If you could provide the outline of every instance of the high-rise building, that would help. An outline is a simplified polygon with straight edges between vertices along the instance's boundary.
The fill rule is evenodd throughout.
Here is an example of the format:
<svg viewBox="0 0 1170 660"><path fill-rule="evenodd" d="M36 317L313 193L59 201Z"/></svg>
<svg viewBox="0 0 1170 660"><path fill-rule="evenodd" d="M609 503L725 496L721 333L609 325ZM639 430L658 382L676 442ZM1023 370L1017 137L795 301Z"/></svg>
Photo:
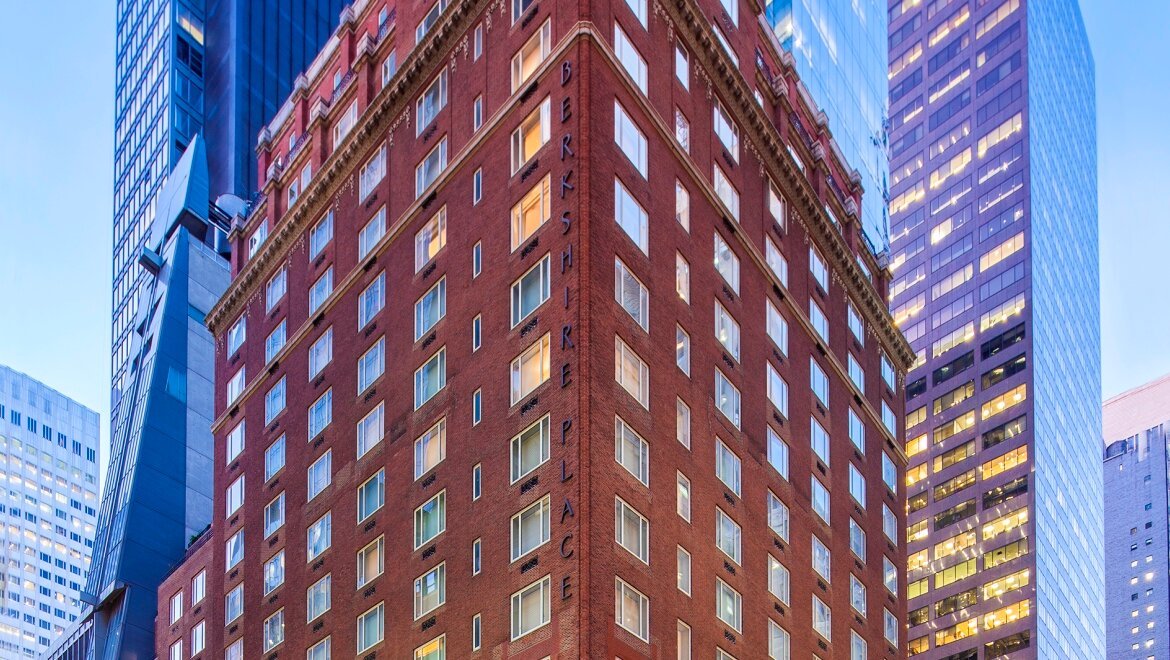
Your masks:
<svg viewBox="0 0 1170 660"><path fill-rule="evenodd" d="M1076 0L895 1L889 5L892 286L889 299L894 316L918 356L906 388L909 512L910 654L932 659L1019 658L1101 658L1105 649L1101 495L1099 326L1094 66Z"/></svg>
<svg viewBox="0 0 1170 660"><path fill-rule="evenodd" d="M229 280L224 218L208 220L207 164L202 138L195 136L158 195L155 223L137 262L149 276L139 291L143 298L135 326L128 385L121 409L133 423L115 426L90 571L83 596L85 607L80 622L45 656L52 659L152 658L155 600L160 579L182 558L189 540L203 530L211 520L212 397L214 376L212 337L201 321L226 288Z"/></svg>
<svg viewBox="0 0 1170 660"><path fill-rule="evenodd" d="M87 589L93 616L71 633L81 646L65 643L56 651L60 657L151 657L157 580L183 556L187 538L210 523L211 464L200 458L210 453L207 426L213 412L210 396L190 396L212 383L213 352L205 329L185 327L178 317L155 327L156 309L141 306L191 298L191 312L207 310L226 286L226 268L208 201L226 192L248 198L254 187L255 133L293 87L294 79L330 35L342 0L282 2L267 0L167 0L152 3L124 0L118 3L115 107L115 190L111 413L112 460L105 491L94 573ZM149 368L156 352L174 360L173 373ZM180 167L184 180L167 189ZM100 648L83 647L92 643L95 630Z"/></svg>
<svg viewBox="0 0 1170 660"><path fill-rule="evenodd" d="M111 437L119 435L119 425L132 423L128 416L119 414L124 394L129 386L139 286L148 278L137 262L154 222L156 197L195 134L206 136L213 197L228 192L248 199L255 187L255 135L292 90L295 79L329 37L344 4L343 0L297 0L289 3L272 0L119 0L116 18L116 55L114 192L113 305L111 363Z"/></svg>
<svg viewBox="0 0 1170 660"><path fill-rule="evenodd" d="M861 214L866 236L877 253L885 251L890 243L887 211L889 168L887 153L888 90L887 75L887 9L885 0L765 0L763 16L782 48L790 52L803 88L824 113L835 142L849 165L857 171L864 191Z"/></svg>
<svg viewBox="0 0 1170 660"><path fill-rule="evenodd" d="M888 278L861 235L859 186L832 186L847 171L797 86L797 75L745 3L709 1L584 3L471 0L390 6L379 0L359 0L259 142L264 198L231 229L233 283L208 318L217 346L213 524L158 590L157 657L446 657L773 657L904 658L905 597L901 373L913 357L885 308Z"/></svg>
<svg viewBox="0 0 1170 660"><path fill-rule="evenodd" d="M1104 455L1105 515L1105 564L1108 658L1146 660L1170 656L1170 531L1167 523L1170 508L1170 379L1168 375L1107 400L1103 410L1105 449Z"/></svg>
<svg viewBox="0 0 1170 660"><path fill-rule="evenodd" d="M82 588L89 570L98 502L99 456L99 414L24 374L0 364L0 476L7 487L0 493L0 512L5 522L0 528L0 591L4 592L0 640L0 658L33 658L47 648L80 614Z"/></svg>

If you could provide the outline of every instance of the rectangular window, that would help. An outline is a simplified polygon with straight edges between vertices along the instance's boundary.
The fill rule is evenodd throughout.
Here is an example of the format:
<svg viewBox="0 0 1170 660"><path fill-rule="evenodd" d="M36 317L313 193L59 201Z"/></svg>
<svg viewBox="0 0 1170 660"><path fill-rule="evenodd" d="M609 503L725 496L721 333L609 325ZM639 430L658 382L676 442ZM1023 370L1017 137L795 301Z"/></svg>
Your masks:
<svg viewBox="0 0 1170 660"><path fill-rule="evenodd" d="M539 386L548 380L550 373L550 334L546 333L512 361L510 381L511 405L514 405L527 396Z"/></svg>
<svg viewBox="0 0 1170 660"><path fill-rule="evenodd" d="M542 180L530 189L512 209L511 216L511 248L513 252L526 243L531 236L549 220L551 199L550 188L550 175L546 175Z"/></svg>
<svg viewBox="0 0 1170 660"><path fill-rule="evenodd" d="M357 553L357 588L361 588L382 574L384 570L384 536L379 536L376 540L365 547Z"/></svg>
<svg viewBox="0 0 1170 660"><path fill-rule="evenodd" d="M821 578L827 582L830 580L831 554L828 548L819 538L814 535L811 542L812 544L811 562L814 570Z"/></svg>
<svg viewBox="0 0 1170 660"><path fill-rule="evenodd" d="M380 602L375 606L357 617L357 652L361 654L380 643L384 637L384 603Z"/></svg>
<svg viewBox="0 0 1170 660"><path fill-rule="evenodd" d="M721 168L717 164L713 166L713 184L716 194L730 213L732 218L737 221L739 220L739 205L740 199L738 191L737 191Z"/></svg>
<svg viewBox="0 0 1170 660"><path fill-rule="evenodd" d="M789 478L789 448L786 442L784 442L771 426L767 426L767 433L768 442L767 449L767 456L769 464L775 469L780 476L786 480Z"/></svg>
<svg viewBox="0 0 1170 660"><path fill-rule="evenodd" d="M683 373L689 376L690 372L690 346L689 335L683 330L681 326L676 325L676 364Z"/></svg>
<svg viewBox="0 0 1170 660"><path fill-rule="evenodd" d="M717 99L713 105L713 130L733 160L738 161L739 149L739 136L738 129L720 102Z"/></svg>
<svg viewBox="0 0 1170 660"><path fill-rule="evenodd" d="M331 423L332 417L332 389L330 388L309 407L308 414L308 437L310 440L315 438Z"/></svg>
<svg viewBox="0 0 1170 660"><path fill-rule="evenodd" d="M287 291L287 267L282 267L268 282L266 286L266 312L270 312L284 296Z"/></svg>
<svg viewBox="0 0 1170 660"><path fill-rule="evenodd" d="M740 328L738 324L724 306L717 300L715 306L715 336L734 359L738 362L740 358Z"/></svg>
<svg viewBox="0 0 1170 660"><path fill-rule="evenodd" d="M263 587L264 595L267 595L283 584L285 575L284 551L281 550L264 564L262 568L263 580Z"/></svg>
<svg viewBox="0 0 1170 660"><path fill-rule="evenodd" d="M720 579L716 578L716 613L718 618L731 628L738 633L742 631L742 599L740 594Z"/></svg>
<svg viewBox="0 0 1170 660"><path fill-rule="evenodd" d="M384 402L380 402L377 406L357 423L356 435L357 441L357 458L362 457L371 449L383 440L385 432L384 419L384 412L385 406Z"/></svg>
<svg viewBox="0 0 1170 660"><path fill-rule="evenodd" d="M814 511L824 521L826 525L830 524L830 503L829 492L814 475L811 479L811 500Z"/></svg>
<svg viewBox="0 0 1170 660"><path fill-rule="evenodd" d="M551 121L550 115L551 109L551 100L546 97L536 109L524 119L513 133L511 140L511 175L514 175L521 170L550 139Z"/></svg>
<svg viewBox="0 0 1170 660"><path fill-rule="evenodd" d="M677 575L677 587L679 591L689 596L691 595L691 554L680 546L677 546L676 553Z"/></svg>
<svg viewBox="0 0 1170 660"><path fill-rule="evenodd" d="M767 365L767 395L769 400L772 404L784 417L788 417L788 386L786 382L772 364L768 361Z"/></svg>
<svg viewBox="0 0 1170 660"><path fill-rule="evenodd" d="M548 542L550 538L551 504L551 495L546 496L514 515L511 520L511 561L514 562Z"/></svg>
<svg viewBox="0 0 1170 660"><path fill-rule="evenodd" d="M307 621L310 622L321 616L331 608L331 575L327 575L309 587L306 593L306 599Z"/></svg>
<svg viewBox="0 0 1170 660"><path fill-rule="evenodd" d="M285 495L282 491L278 496L266 505L264 511L264 538L266 539L279 529L284 524L285 516Z"/></svg>
<svg viewBox="0 0 1170 660"><path fill-rule="evenodd" d="M766 238L766 261L769 268L783 286L788 287L788 264L786 259L772 240L771 238Z"/></svg>
<svg viewBox="0 0 1170 660"><path fill-rule="evenodd" d="M818 400L825 408L829 408L829 380L827 374L819 365L815 358L810 357L810 386Z"/></svg>
<svg viewBox="0 0 1170 660"><path fill-rule="evenodd" d="M615 417L615 460L641 483L648 486L648 472L649 450L648 443L623 420L619 417Z"/></svg>
<svg viewBox="0 0 1170 660"><path fill-rule="evenodd" d="M787 322L780 313L779 309L773 304L771 300L767 300L766 325L766 331L769 337L780 351L782 355L788 355L788 326Z"/></svg>
<svg viewBox="0 0 1170 660"><path fill-rule="evenodd" d="M225 618L226 624L230 624L242 615L243 609L243 584L241 583L231 590L225 597ZM238 658L242 660L242 651Z"/></svg>
<svg viewBox="0 0 1170 660"><path fill-rule="evenodd" d="M384 178L386 170L386 159L387 149L384 143L371 159L362 167L359 177L359 201L364 201L373 192L375 188ZM445 79L445 70L443 75Z"/></svg>
<svg viewBox="0 0 1170 660"><path fill-rule="evenodd" d="M386 228L386 208L384 205L366 224L360 231L358 235L358 260L362 260L371 253L376 245L385 234Z"/></svg>
<svg viewBox="0 0 1170 660"><path fill-rule="evenodd" d="M444 562L414 580L414 619L417 620L445 603L446 571Z"/></svg>
<svg viewBox="0 0 1170 660"><path fill-rule="evenodd" d="M331 512L327 512L326 514L314 522L308 529L306 534L307 540L307 544L306 561L311 562L328 549L331 545Z"/></svg>
<svg viewBox="0 0 1170 660"><path fill-rule="evenodd" d="M385 500L385 470L384 467L360 485L357 490L357 509L358 523L363 522L384 506Z"/></svg>
<svg viewBox="0 0 1170 660"><path fill-rule="evenodd" d="M623 184L615 177L615 221L627 235L643 253L648 255L648 214Z"/></svg>
<svg viewBox="0 0 1170 660"><path fill-rule="evenodd" d="M647 289L620 258L615 258L615 298L622 308L630 314L641 328L648 331L649 314L648 310L649 294Z"/></svg>
<svg viewBox="0 0 1170 660"><path fill-rule="evenodd" d="M675 48L674 68L676 77L683 88L689 90L689 55L681 46L676 43Z"/></svg>
<svg viewBox="0 0 1170 660"><path fill-rule="evenodd" d="M435 79L420 96L416 103L416 136L421 134L430 124L441 110L445 107L447 100L448 73L445 67Z"/></svg>
<svg viewBox="0 0 1170 660"><path fill-rule="evenodd" d="M446 421L444 417L414 441L414 479L417 480L434 468L445 459L446 451Z"/></svg>
<svg viewBox="0 0 1170 660"><path fill-rule="evenodd" d="M274 648L284 641L284 610L282 608L263 622L263 651L267 652Z"/></svg>
<svg viewBox="0 0 1170 660"><path fill-rule="evenodd" d="M530 315L550 297L550 274L551 256L546 254L542 259L511 285L511 327L516 327Z"/></svg>
<svg viewBox="0 0 1170 660"><path fill-rule="evenodd" d="M723 482L725 486L738 496L740 495L741 475L741 462L739 458L722 440L716 437L716 448L715 469L717 477Z"/></svg>
<svg viewBox="0 0 1170 660"><path fill-rule="evenodd" d="M649 405L649 382L648 365L619 337L615 337L615 380L648 411Z"/></svg>
<svg viewBox="0 0 1170 660"><path fill-rule="evenodd" d="M418 341L423 337L445 316L446 308L446 280L445 275L415 302L414 309L414 340Z"/></svg>
<svg viewBox="0 0 1170 660"><path fill-rule="evenodd" d="M675 214L675 219L683 229L689 233L690 229L689 216L689 194L681 182L676 179L675 186L676 195Z"/></svg>
<svg viewBox="0 0 1170 660"><path fill-rule="evenodd" d="M333 267L331 266L314 282L309 291L309 314L314 315L333 291Z"/></svg>
<svg viewBox="0 0 1170 660"><path fill-rule="evenodd" d="M547 415L540 420L534 423L513 438L510 443L511 467L511 473L510 484L514 484L525 477L538 467L549 460L550 452L550 417Z"/></svg>
<svg viewBox="0 0 1170 660"><path fill-rule="evenodd" d="M691 445L691 412L689 407L683 402L681 398L676 398L676 440L689 450Z"/></svg>
<svg viewBox="0 0 1170 660"><path fill-rule="evenodd" d="M227 352L229 356L234 354L244 343L246 335L246 317L242 316L229 328L227 340Z"/></svg>
<svg viewBox="0 0 1170 660"><path fill-rule="evenodd" d="M445 347L442 347L414 373L414 410L418 409L446 386L446 356Z"/></svg>
<svg viewBox="0 0 1170 660"><path fill-rule="evenodd" d="M727 378L718 367L715 371L715 402L718 409L736 428L740 428L740 391Z"/></svg>
<svg viewBox="0 0 1170 660"><path fill-rule="evenodd" d="M331 483L331 449L311 464L307 471L307 480L308 486L307 499L311 501L315 497Z"/></svg>
<svg viewBox="0 0 1170 660"><path fill-rule="evenodd" d="M309 380L313 380L332 359L332 327L325 330L314 343L310 346L308 355L309 369Z"/></svg>
<svg viewBox="0 0 1170 660"><path fill-rule="evenodd" d="M643 95L647 94L647 64L620 26L615 21L614 28L614 49L617 57L622 66Z"/></svg>
<svg viewBox="0 0 1170 660"><path fill-rule="evenodd" d="M717 232L714 236L714 266L735 295L739 293L739 282L740 266L739 259Z"/></svg>
<svg viewBox="0 0 1170 660"><path fill-rule="evenodd" d="M333 236L333 214L330 210L319 222L310 229L309 244L309 259L314 260L324 249L331 240Z"/></svg>
<svg viewBox="0 0 1170 660"><path fill-rule="evenodd" d="M227 405L231 406L242 394L246 384L246 365L240 368L232 377L227 384L226 393Z"/></svg>
<svg viewBox="0 0 1170 660"><path fill-rule="evenodd" d="M790 572L781 562L769 554L768 557L768 588L770 593L782 603L786 605L790 604Z"/></svg>
<svg viewBox="0 0 1170 660"><path fill-rule="evenodd" d="M437 144L419 164L416 168L416 174L415 179L416 187L415 194L417 199L436 181L447 165L447 138L445 134Z"/></svg>
<svg viewBox="0 0 1170 660"><path fill-rule="evenodd" d="M551 601L551 576L545 576L521 590L511 596L511 637L513 641L538 629L548 624L551 619L550 605Z"/></svg>
<svg viewBox="0 0 1170 660"><path fill-rule="evenodd" d="M620 578L616 578L615 619L618 625L645 642L649 642L649 599Z"/></svg>
<svg viewBox="0 0 1170 660"><path fill-rule="evenodd" d="M615 500L615 539L617 543L644 563L649 564L649 521L631 506L618 496Z"/></svg>
<svg viewBox="0 0 1170 660"><path fill-rule="evenodd" d="M690 493L691 485L689 479L680 473L676 473L676 513L688 523L691 521L691 500Z"/></svg>
<svg viewBox="0 0 1170 660"><path fill-rule="evenodd" d="M447 218L446 209L444 205L419 231L415 237L415 273L421 271L437 254L446 245L447 233Z"/></svg>
<svg viewBox="0 0 1170 660"><path fill-rule="evenodd" d="M516 92L534 73L550 52L551 46L551 19L548 19L541 27L521 48L512 58L511 75L511 92Z"/></svg>
<svg viewBox="0 0 1170 660"><path fill-rule="evenodd" d="M269 424L285 409L286 403L286 376L282 376L280 380L265 394L265 426Z"/></svg>
<svg viewBox="0 0 1170 660"><path fill-rule="evenodd" d="M373 318L385 307L385 272L382 272L363 290L358 299L358 326L360 330L368 325Z"/></svg>
<svg viewBox="0 0 1170 660"><path fill-rule="evenodd" d="M265 342L265 363L271 363L272 361L284 346L286 342L286 331L287 323L285 319L282 319L275 329L270 333Z"/></svg>
<svg viewBox="0 0 1170 660"><path fill-rule="evenodd" d="M414 550L418 549L446 530L446 494L444 489L415 510L414 515L415 526L414 539Z"/></svg>
<svg viewBox="0 0 1170 660"><path fill-rule="evenodd" d="M648 178L647 164L648 152L647 139L624 109L620 103L615 98L614 105L614 128L615 142L638 171L644 178Z"/></svg>
<svg viewBox="0 0 1170 660"><path fill-rule="evenodd" d="M246 420L241 420L229 433L227 437L227 463L229 464L242 453L245 443L245 424Z"/></svg>
<svg viewBox="0 0 1170 660"><path fill-rule="evenodd" d="M716 545L724 554L738 565L742 563L741 551L742 533L740 526L730 517L723 512L720 508L716 506Z"/></svg>
<svg viewBox="0 0 1170 660"><path fill-rule="evenodd" d="M676 292L682 302L690 304L690 267L687 261L680 253L676 253L676 267L675 278Z"/></svg>

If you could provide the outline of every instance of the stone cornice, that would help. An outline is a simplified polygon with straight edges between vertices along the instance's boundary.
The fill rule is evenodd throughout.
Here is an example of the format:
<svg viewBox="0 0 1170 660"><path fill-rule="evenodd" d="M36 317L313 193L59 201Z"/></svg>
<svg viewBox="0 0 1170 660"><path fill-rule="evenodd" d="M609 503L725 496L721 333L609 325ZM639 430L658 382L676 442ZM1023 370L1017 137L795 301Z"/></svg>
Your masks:
<svg viewBox="0 0 1170 660"><path fill-rule="evenodd" d="M841 283L871 325L877 327L877 335L892 360L904 371L914 362L914 352L894 323L887 306L876 289L854 261L852 251L825 215L821 202L808 181L792 161L784 155L787 151L776 127L756 102L736 68L715 37L710 26L710 19L699 11L693 0L660 0L676 25L676 32L686 40L691 52L700 55L721 98L729 105L740 125L751 128L742 133L754 142L766 170L775 175L775 180L793 205L800 205L798 213L805 220L809 235L841 276Z"/></svg>
<svg viewBox="0 0 1170 660"><path fill-rule="evenodd" d="M364 147L372 142L372 135L384 135L388 133L397 115L410 105L410 96L422 80L426 80L446 62L446 58L437 56L453 47L453 43L469 28L480 7L498 4L498 0L477 0L453 3L425 41L411 51L392 81L373 98L342 145L334 150L293 207L276 223L264 245L235 278L225 293L207 315L205 321L213 335L224 322L239 315L247 301L277 264L284 262L286 254L309 223L323 214L346 185Z"/></svg>

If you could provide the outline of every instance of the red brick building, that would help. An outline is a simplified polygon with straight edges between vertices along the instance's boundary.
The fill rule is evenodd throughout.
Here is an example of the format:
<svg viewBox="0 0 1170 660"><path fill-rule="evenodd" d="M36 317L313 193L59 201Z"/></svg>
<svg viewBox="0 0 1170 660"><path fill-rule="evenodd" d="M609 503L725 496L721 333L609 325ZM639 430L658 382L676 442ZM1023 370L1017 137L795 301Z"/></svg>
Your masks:
<svg viewBox="0 0 1170 660"><path fill-rule="evenodd" d="M913 356L885 310L888 274L864 245L857 212L861 192L751 1L695 0L587 2L473 1L388 7L375 0L356 4L259 143L264 196L232 231L234 283L207 320L217 339L216 512L213 528L161 587L157 656L220 658L675 658L902 658L905 654L902 374Z"/></svg>

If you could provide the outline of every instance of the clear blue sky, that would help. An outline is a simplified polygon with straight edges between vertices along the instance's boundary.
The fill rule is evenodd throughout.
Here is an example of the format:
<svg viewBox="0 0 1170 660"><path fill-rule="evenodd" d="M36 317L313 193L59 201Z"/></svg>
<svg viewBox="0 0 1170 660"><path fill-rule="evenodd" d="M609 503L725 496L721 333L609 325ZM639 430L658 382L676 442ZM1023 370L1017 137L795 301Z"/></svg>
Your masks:
<svg viewBox="0 0 1170 660"><path fill-rule="evenodd" d="M102 0L60 0L56 2L8 3L0 26L0 146L0 362L27 373L100 412L107 427L108 413L114 2ZM1097 64L1099 145L1104 397L1170 372L1170 306L1166 292L1170 285L1170 212L1164 202L1170 179L1170 134L1165 117L1170 107L1170 3L1165 0L1081 0ZM64 39L44 28L59 22L68 15L70 28Z"/></svg>

